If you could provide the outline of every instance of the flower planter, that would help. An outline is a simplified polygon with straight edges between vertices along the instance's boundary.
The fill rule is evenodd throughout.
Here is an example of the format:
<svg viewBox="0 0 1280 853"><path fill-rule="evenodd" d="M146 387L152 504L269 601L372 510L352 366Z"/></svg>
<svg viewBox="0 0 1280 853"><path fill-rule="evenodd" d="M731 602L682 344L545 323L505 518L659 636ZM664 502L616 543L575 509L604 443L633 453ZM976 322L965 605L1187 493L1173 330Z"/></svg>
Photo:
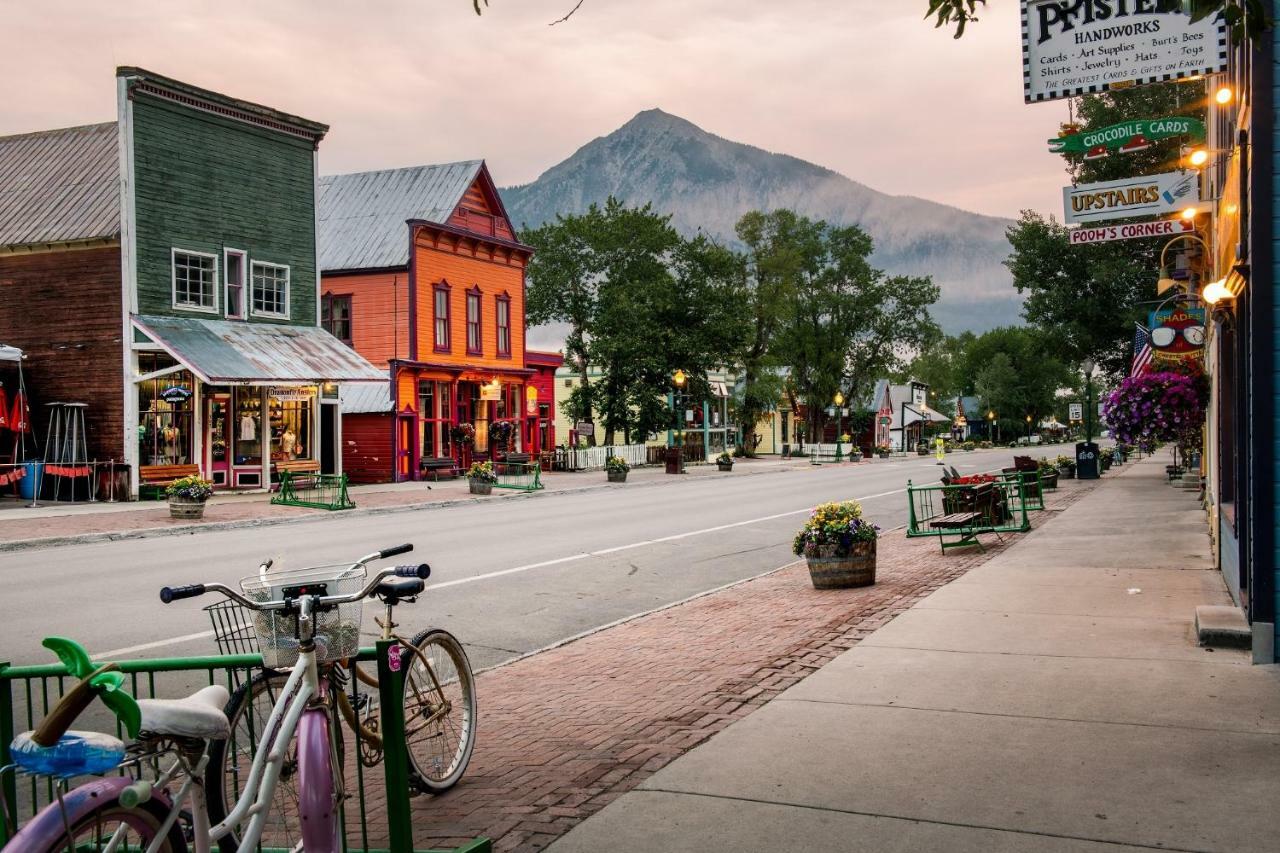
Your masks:
<svg viewBox="0 0 1280 853"><path fill-rule="evenodd" d="M1042 471L1040 474L1042 484L1045 489L1056 489L1058 485L1059 472L1056 469L1050 472Z"/></svg>
<svg viewBox="0 0 1280 853"><path fill-rule="evenodd" d="M1058 468L1058 474L1061 479L1074 479L1076 470L1074 466L1062 466Z"/></svg>
<svg viewBox="0 0 1280 853"><path fill-rule="evenodd" d="M917 446L917 454L920 456L927 456L929 452L928 446L922 444Z"/></svg>
<svg viewBox="0 0 1280 853"><path fill-rule="evenodd" d="M489 482L485 482L477 480L469 480L469 489L471 494L480 495L491 495L494 483Z"/></svg>
<svg viewBox="0 0 1280 853"><path fill-rule="evenodd" d="M173 495L168 498L171 518L181 520L199 520L203 518L207 500L184 497L179 495Z"/></svg>
<svg viewBox="0 0 1280 853"><path fill-rule="evenodd" d="M886 459L890 456L888 451L878 451L877 455L882 459Z"/></svg>
<svg viewBox="0 0 1280 853"><path fill-rule="evenodd" d="M812 557L806 559L813 587L817 589L833 589L866 586L875 583L876 553L876 540L855 543L850 554L846 557Z"/></svg>
<svg viewBox="0 0 1280 853"><path fill-rule="evenodd" d="M611 483L626 483L628 471L607 471L607 481Z"/></svg>
<svg viewBox="0 0 1280 853"><path fill-rule="evenodd" d="M1100 457L1100 467L1103 472L1109 470L1112 464L1111 459L1107 457Z"/></svg>
<svg viewBox="0 0 1280 853"><path fill-rule="evenodd" d="M719 471L726 472L731 472L733 469L733 463L717 463L717 467Z"/></svg>

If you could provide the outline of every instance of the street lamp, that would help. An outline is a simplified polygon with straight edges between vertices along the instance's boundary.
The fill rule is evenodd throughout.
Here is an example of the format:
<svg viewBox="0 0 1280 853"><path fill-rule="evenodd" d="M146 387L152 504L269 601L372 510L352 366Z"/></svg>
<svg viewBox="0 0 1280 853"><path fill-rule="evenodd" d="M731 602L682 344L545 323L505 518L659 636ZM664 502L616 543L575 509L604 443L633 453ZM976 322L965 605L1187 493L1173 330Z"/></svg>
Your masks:
<svg viewBox="0 0 1280 853"><path fill-rule="evenodd" d="M682 409L682 392L687 380L687 376L683 370L678 368L674 372L672 378L676 390L672 393L672 415L675 422L675 435L676 445L673 449L678 455L678 464L668 456L667 465L667 473L684 473L684 415Z"/></svg>
<svg viewBox="0 0 1280 853"><path fill-rule="evenodd" d="M844 397L841 391L837 391L833 400L836 410L838 420L837 427L837 436L835 457L834 458L836 462L841 462L843 458L841 436L842 438L842 421Z"/></svg>
<svg viewBox="0 0 1280 853"><path fill-rule="evenodd" d="M1086 378L1086 387L1087 391L1085 415L1086 433L1086 443L1091 443L1093 438L1093 394L1092 377L1095 367L1095 362L1091 359L1086 358L1082 363L1082 368Z"/></svg>
<svg viewBox="0 0 1280 853"><path fill-rule="evenodd" d="M987 418L989 423L988 430L988 440L994 440L998 445L998 433L993 433L993 431L998 431L998 424L995 423L996 413L992 410L988 412Z"/></svg>
<svg viewBox="0 0 1280 853"><path fill-rule="evenodd" d="M1028 414L1025 419L1027 426L1027 440L1028 448L1031 444L1030 438L1031 436L1031 428L1032 416Z"/></svg>

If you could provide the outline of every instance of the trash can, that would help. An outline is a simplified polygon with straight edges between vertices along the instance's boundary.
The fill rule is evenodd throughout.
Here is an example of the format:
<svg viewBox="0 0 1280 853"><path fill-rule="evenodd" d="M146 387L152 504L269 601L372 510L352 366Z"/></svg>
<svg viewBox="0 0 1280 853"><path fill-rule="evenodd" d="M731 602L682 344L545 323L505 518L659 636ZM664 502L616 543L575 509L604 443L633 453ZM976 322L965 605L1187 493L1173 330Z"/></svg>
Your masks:
<svg viewBox="0 0 1280 853"><path fill-rule="evenodd" d="M43 462L37 461L24 462L25 474L18 482L20 497L25 500L34 500L36 496L36 489L43 472Z"/></svg>
<svg viewBox="0 0 1280 853"><path fill-rule="evenodd" d="M1077 479L1099 479L1099 446L1093 442L1081 442L1076 444L1076 473Z"/></svg>
<svg viewBox="0 0 1280 853"><path fill-rule="evenodd" d="M683 473L682 468L682 455L680 447L667 447L664 455L665 469L666 474L678 474Z"/></svg>

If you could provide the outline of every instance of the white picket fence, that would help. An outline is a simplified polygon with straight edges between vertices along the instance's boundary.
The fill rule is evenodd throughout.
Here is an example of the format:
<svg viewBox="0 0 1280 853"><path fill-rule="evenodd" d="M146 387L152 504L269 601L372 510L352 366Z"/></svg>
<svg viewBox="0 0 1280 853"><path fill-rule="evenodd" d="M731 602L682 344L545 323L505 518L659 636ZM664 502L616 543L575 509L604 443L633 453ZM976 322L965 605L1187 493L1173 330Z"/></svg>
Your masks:
<svg viewBox="0 0 1280 853"><path fill-rule="evenodd" d="M600 446L583 449L576 449L572 451L572 470L581 470L602 469L610 456L618 456L624 459L629 465L635 466L647 464L647 450L646 445L640 444L626 445Z"/></svg>

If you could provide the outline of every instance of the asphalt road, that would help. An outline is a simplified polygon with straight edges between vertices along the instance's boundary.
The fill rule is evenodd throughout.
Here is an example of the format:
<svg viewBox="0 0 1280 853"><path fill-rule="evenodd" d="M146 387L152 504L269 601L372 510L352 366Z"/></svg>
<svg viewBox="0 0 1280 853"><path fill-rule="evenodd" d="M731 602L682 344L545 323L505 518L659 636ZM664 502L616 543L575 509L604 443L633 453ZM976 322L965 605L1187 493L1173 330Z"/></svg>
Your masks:
<svg viewBox="0 0 1280 853"><path fill-rule="evenodd" d="M402 634L430 626L448 628L465 643L475 668L488 666L611 623L790 563L790 540L807 511L824 500L861 499L866 515L884 528L903 525L907 515L905 481L934 482L938 472L932 456L856 465L787 469L730 478L678 477L652 485L631 484L572 494L541 494L493 502L373 516L335 516L322 522L89 544L0 555L0 659L22 664L51 661L39 640L49 634L71 635L101 660L215 653L203 607L213 596L163 606L156 595L161 586L214 581L233 584L269 556L284 568L339 562L406 541L417 547L409 559L430 562L434 571L425 597L396 611ZM1012 451L1004 449L953 454L947 462L968 473L1010 465ZM376 631L369 606L364 628Z"/></svg>

